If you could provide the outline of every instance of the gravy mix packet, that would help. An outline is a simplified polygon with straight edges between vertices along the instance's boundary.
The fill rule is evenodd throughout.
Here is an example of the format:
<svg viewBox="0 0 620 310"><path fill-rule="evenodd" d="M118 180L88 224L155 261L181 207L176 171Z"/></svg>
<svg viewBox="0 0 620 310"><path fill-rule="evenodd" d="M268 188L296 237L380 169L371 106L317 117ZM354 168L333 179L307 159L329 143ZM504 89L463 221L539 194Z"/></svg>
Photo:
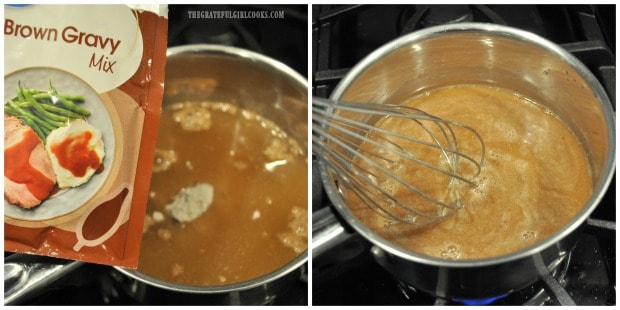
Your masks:
<svg viewBox="0 0 620 310"><path fill-rule="evenodd" d="M28 253L133 268L137 265L162 99L167 40L167 6L153 6L156 10L118 5L6 5L4 20L4 219L5 251Z"/></svg>

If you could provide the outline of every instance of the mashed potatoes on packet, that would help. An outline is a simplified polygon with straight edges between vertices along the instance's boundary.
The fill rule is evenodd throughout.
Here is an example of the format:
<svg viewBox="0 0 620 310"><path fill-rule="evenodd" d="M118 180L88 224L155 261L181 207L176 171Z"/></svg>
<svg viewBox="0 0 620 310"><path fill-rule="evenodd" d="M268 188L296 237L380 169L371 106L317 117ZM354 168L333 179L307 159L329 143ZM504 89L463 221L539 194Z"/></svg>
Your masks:
<svg viewBox="0 0 620 310"><path fill-rule="evenodd" d="M67 126L60 127L52 131L47 137L46 150L50 157L53 169L56 175L58 187L63 188L77 187L89 181L90 179L100 167L105 156L104 145L101 131L91 125L85 120L80 119L68 123Z"/></svg>

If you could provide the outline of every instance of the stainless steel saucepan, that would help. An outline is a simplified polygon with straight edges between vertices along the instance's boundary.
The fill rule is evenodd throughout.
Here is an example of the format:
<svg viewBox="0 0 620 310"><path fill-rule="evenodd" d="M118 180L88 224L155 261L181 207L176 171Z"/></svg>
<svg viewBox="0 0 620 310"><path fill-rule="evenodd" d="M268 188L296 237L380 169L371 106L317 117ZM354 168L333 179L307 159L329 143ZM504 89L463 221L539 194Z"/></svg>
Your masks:
<svg viewBox="0 0 620 310"><path fill-rule="evenodd" d="M512 90L547 106L561 117L574 131L587 153L591 166L594 187L591 198L571 221L552 235L538 243L514 253L486 259L454 261L413 253L382 238L359 222L349 209L339 190L339 176L329 172L326 166L320 163L320 174L327 194L341 218L357 232L374 245L371 251L377 262L402 282L417 289L442 298L480 299L503 295L524 288L541 279L552 289L557 283L549 276L575 245L574 235L595 208L607 190L615 170L615 127L614 112L605 91L588 69L571 54L557 45L532 33L504 26L478 23L461 23L428 28L411 33L386 44L369 55L354 67L341 81L331 95L331 99L349 101L399 104L421 92L438 87L461 84L484 84ZM336 245L346 234L341 223L333 218L333 214L323 215L313 214L313 258Z"/></svg>

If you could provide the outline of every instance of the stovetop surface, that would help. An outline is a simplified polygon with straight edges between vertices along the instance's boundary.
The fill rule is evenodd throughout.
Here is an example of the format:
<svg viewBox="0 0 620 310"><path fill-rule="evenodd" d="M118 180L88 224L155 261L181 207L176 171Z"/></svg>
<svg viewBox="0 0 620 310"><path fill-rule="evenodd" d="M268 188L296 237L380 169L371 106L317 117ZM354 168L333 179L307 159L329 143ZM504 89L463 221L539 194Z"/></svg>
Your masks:
<svg viewBox="0 0 620 310"><path fill-rule="evenodd" d="M456 22L477 22L501 24L532 32L548 39L578 54L585 49L593 53L589 56L584 56L582 61L596 68L592 72L600 79L609 75L610 66L615 70L615 6L565 5L313 5L312 10L313 17L312 26L313 43L312 47L313 95L324 96L329 95L339 80L352 67L371 52L386 43L406 33L431 26ZM615 102L615 85L604 85L612 95L612 101ZM613 77L615 83L615 73Z"/></svg>
<svg viewBox="0 0 620 310"><path fill-rule="evenodd" d="M312 285L314 305L439 305L462 304L454 301L441 300L421 292L411 291L375 262L369 251L371 244L357 236L343 244L344 249L339 249L326 253L325 257L315 258L313 262L313 280ZM615 232L594 227L590 227L580 235L578 243L571 255L566 275L560 282L577 305L616 305L615 278ZM493 302L492 305L518 305L522 304L541 305L560 305L560 303L543 290L541 284L536 284L515 294Z"/></svg>
<svg viewBox="0 0 620 310"><path fill-rule="evenodd" d="M615 7L580 5L564 6L552 5L394 5L313 5L312 33L313 37L312 55L313 85L312 92L314 96L328 97L340 80L357 63L371 52L386 43L406 33L434 25L455 22L480 22L502 24L533 32L562 46L582 61L593 73L606 90L615 108ZM414 291L402 284L375 262L369 252L371 244L359 236L354 236L341 246L313 260L312 288L314 305L433 305L458 304L458 302L442 300ZM593 221L585 227L564 271L565 275L557 275L562 285L577 305L616 305L615 292L615 176L603 200L591 216L593 220L601 220L610 226L602 228ZM559 301L549 297L540 284L535 284L521 292L495 301L496 305L532 304L537 305L558 305ZM321 187L316 163L313 167L313 211L332 207Z"/></svg>

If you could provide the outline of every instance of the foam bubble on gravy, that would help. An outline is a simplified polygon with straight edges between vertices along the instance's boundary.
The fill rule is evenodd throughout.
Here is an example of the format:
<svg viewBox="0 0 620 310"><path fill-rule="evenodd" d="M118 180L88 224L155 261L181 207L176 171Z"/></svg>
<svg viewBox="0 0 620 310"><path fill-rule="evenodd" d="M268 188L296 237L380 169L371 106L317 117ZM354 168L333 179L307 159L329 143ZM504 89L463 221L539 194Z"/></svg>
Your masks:
<svg viewBox="0 0 620 310"><path fill-rule="evenodd" d="M430 91L409 101L405 105L418 108L433 115L472 126L483 138L486 148L486 156L480 174L474 178L477 186L462 185L460 198L464 205L462 209L443 220L420 228L386 219L359 202L352 194L347 197L349 207L362 223L389 241L415 252L447 259L472 259L493 257L514 252L540 241L567 224L583 207L592 194L592 182L587 157L577 138L567 125L548 109L508 90L479 85L459 85ZM408 167L397 172L405 179L435 196L445 195L446 183L433 174ZM389 130L416 135L419 128L386 118L377 125ZM421 203L402 188L390 189L396 197L414 204ZM473 151L474 139L464 136L458 140L462 149ZM427 153L413 154L425 160L441 164L439 156ZM363 143L360 148L370 147Z"/></svg>

